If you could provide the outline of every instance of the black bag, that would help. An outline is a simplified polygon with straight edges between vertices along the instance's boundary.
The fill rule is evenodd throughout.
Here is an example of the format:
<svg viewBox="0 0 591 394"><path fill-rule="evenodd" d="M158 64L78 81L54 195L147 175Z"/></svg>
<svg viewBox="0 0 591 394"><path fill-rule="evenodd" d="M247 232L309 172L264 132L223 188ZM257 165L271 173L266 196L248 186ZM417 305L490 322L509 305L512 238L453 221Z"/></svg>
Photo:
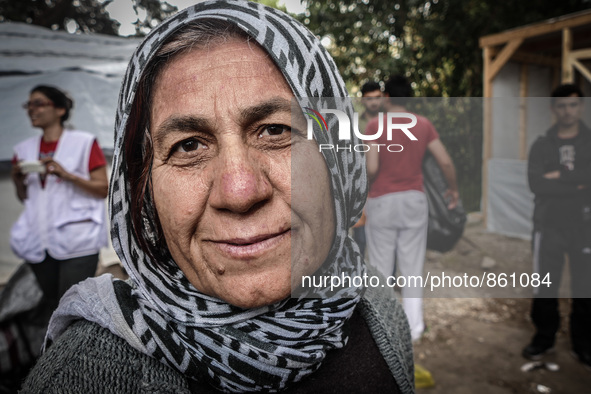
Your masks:
<svg viewBox="0 0 591 394"><path fill-rule="evenodd" d="M429 211L427 245L427 249L442 252L446 252L452 249L461 237L463 233L466 220L466 214L460 200L455 208L451 210L447 209L448 202L444 196L448 186L441 170L434 157L428 152L426 152L423 162L424 187L428 202Z"/></svg>

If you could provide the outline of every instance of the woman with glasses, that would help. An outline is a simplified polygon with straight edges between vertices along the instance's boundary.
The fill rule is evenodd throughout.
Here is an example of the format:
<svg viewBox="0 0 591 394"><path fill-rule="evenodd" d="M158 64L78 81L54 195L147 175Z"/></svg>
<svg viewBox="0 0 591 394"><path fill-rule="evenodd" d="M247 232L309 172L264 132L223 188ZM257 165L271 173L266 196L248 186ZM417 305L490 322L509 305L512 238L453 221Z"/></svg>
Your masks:
<svg viewBox="0 0 591 394"><path fill-rule="evenodd" d="M94 136L87 132L68 130L64 127L73 106L73 101L62 90L49 86L36 86L30 93L29 100L23 104L31 121L32 126L42 130L42 135L30 138L16 145L14 151L12 174L18 197L24 205L24 210L11 230L11 246L15 254L27 262L35 274L44 295L42 301L44 313L47 319L57 306L60 298L69 287L86 278L94 276L98 261L99 248L107 245L107 235L104 199L107 195L108 187L105 157Z"/></svg>

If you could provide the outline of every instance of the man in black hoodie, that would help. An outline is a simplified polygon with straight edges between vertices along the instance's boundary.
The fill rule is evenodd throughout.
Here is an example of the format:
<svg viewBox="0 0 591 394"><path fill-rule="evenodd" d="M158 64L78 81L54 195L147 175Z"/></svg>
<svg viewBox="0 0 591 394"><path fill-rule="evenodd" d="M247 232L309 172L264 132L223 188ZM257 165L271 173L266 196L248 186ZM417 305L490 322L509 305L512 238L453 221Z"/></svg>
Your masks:
<svg viewBox="0 0 591 394"><path fill-rule="evenodd" d="M557 297L566 254L568 254L571 281L572 307L570 318L571 343L574 356L587 367L591 367L591 292L591 131L581 120L583 108L583 95L580 89L573 85L561 85L552 92L551 107L557 122L534 143L530 151L528 166L529 185L535 197L533 251L534 257L534 272L539 274L540 284L534 291L536 297L533 301L531 316L537 331L531 342L521 353L525 358L536 360L553 349L556 333L560 325Z"/></svg>

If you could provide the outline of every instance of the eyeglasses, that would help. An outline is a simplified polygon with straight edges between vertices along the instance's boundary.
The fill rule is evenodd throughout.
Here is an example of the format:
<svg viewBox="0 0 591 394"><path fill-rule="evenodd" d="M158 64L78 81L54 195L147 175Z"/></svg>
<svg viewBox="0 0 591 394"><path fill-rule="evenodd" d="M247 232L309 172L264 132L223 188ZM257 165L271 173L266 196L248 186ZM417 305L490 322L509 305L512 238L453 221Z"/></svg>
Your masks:
<svg viewBox="0 0 591 394"><path fill-rule="evenodd" d="M33 100L35 101L29 101L22 104L22 108L27 110L31 108L36 109L41 108L47 106L53 106L54 104L53 102L49 101Z"/></svg>

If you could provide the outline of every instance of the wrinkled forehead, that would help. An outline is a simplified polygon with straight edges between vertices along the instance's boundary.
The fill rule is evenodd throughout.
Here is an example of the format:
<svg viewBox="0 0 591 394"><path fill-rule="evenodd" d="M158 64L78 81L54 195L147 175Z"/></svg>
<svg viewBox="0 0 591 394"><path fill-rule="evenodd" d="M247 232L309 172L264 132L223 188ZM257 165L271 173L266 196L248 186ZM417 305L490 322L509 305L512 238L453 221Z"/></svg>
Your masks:
<svg viewBox="0 0 591 394"><path fill-rule="evenodd" d="M276 79L280 79L282 84L288 86L287 82L280 70L265 50L257 43L249 38L243 37L232 37L216 43L198 46L192 46L168 58L159 69L153 84L155 88L171 83L176 83L182 91L189 89L189 85L198 84L204 86L209 84L214 76L223 74L229 84L237 82L246 83L251 78L267 75L277 83ZM189 78L184 81L180 78Z"/></svg>
<svg viewBox="0 0 591 394"><path fill-rule="evenodd" d="M259 47L241 39L234 39L214 47L191 49L177 56L166 64L154 83L150 112L150 132L153 138L158 129L176 119L183 117L202 120L202 127L206 127L205 120L210 127L231 118L235 122L252 118L262 119L281 112L288 115L295 109L289 125L293 127L296 120L304 122L303 116L298 116L298 107L294 105L294 93L281 72L268 55Z"/></svg>

